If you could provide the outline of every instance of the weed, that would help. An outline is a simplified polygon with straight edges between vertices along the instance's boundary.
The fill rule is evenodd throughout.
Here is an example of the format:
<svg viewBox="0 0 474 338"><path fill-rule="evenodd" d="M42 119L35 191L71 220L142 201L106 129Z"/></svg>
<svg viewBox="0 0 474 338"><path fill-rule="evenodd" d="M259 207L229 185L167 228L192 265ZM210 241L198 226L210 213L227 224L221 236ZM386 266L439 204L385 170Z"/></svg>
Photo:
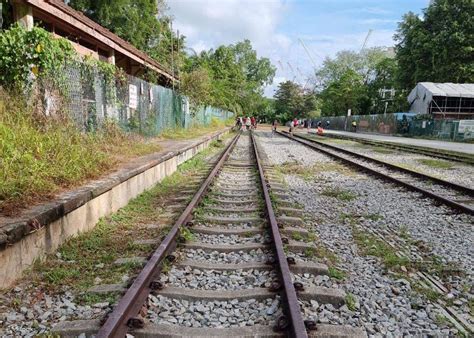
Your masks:
<svg viewBox="0 0 474 338"><path fill-rule="evenodd" d="M441 160L435 159L417 159L416 161L422 164L433 168L442 169L451 169L453 168L453 164L449 162Z"/></svg>
<svg viewBox="0 0 474 338"><path fill-rule="evenodd" d="M192 241L194 238L194 234L187 228L183 226L181 226L180 229L180 234L185 240L186 241Z"/></svg>
<svg viewBox="0 0 474 338"><path fill-rule="evenodd" d="M385 154L390 154L394 153L394 151L381 146L376 146L372 148L373 151L378 153Z"/></svg>
<svg viewBox="0 0 474 338"><path fill-rule="evenodd" d="M322 195L335 198L342 201L348 201L346 202L353 200L357 198L357 195L349 191L336 187L330 188L331 187L326 187L321 193Z"/></svg>
<svg viewBox="0 0 474 338"><path fill-rule="evenodd" d="M354 295L350 293L347 293L345 298L345 302L347 307L350 311L356 311L356 299Z"/></svg>
<svg viewBox="0 0 474 338"><path fill-rule="evenodd" d="M313 177L313 167L309 166L302 165L295 161L296 162L286 162L280 165L275 167L275 171L279 177L285 175L289 174L293 175L297 175L301 177L306 181L310 181Z"/></svg>
<svg viewBox="0 0 474 338"><path fill-rule="evenodd" d="M315 255L315 249L313 248L306 248L304 251L304 253L305 257L310 258L314 257Z"/></svg>
<svg viewBox="0 0 474 338"><path fill-rule="evenodd" d="M314 255L319 258L327 261L331 263L332 264L336 264L338 261L338 259L336 255L331 251L323 246L317 246L317 247L314 251Z"/></svg>
<svg viewBox="0 0 474 338"><path fill-rule="evenodd" d="M357 215L350 214L344 213L343 212L340 216L341 221L346 222L347 222L351 225L355 225L360 223L360 217Z"/></svg>
<svg viewBox="0 0 474 338"><path fill-rule="evenodd" d="M292 235L291 234L293 240L297 241L301 241L303 240L303 236L298 232L293 232Z"/></svg>
<svg viewBox="0 0 474 338"><path fill-rule="evenodd" d="M399 233L400 238L405 239L403 240L408 240L410 238L408 230L408 228L405 224L404 226L400 226Z"/></svg>
<svg viewBox="0 0 474 338"><path fill-rule="evenodd" d="M373 235L369 234L357 229L353 228L352 234L356 243L361 250L364 255L369 255L381 258L383 263L388 269L399 270L403 266L408 267L411 263L407 257L399 257L396 253L394 249L384 242Z"/></svg>
<svg viewBox="0 0 474 338"><path fill-rule="evenodd" d="M76 299L77 302L82 305L92 305L97 303L108 302L112 304L116 302L118 298L118 294L116 293L94 294L96 293L84 293L77 296Z"/></svg>
<svg viewBox="0 0 474 338"><path fill-rule="evenodd" d="M370 220L375 221L382 220L384 217L381 215L376 213L374 214L368 214L364 216L366 218Z"/></svg>
<svg viewBox="0 0 474 338"><path fill-rule="evenodd" d="M328 267L328 275L332 278L336 278L334 279L340 280L344 279L346 276L346 274L342 271L334 267Z"/></svg>
<svg viewBox="0 0 474 338"><path fill-rule="evenodd" d="M415 284L412 284L412 289L416 292L421 295L425 298L432 302L436 302L441 296L441 294L437 292L430 288L425 287L417 283L413 283Z"/></svg>
<svg viewBox="0 0 474 338"><path fill-rule="evenodd" d="M447 326L451 325L451 322L444 316L438 313L435 317L435 323L440 326Z"/></svg>

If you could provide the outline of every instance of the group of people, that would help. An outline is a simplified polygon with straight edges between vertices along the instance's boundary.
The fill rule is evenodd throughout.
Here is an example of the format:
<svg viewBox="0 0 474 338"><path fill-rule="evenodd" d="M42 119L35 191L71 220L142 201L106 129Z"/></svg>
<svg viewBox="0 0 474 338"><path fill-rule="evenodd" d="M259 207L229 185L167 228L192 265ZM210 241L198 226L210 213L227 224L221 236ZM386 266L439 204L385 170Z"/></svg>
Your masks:
<svg viewBox="0 0 474 338"><path fill-rule="evenodd" d="M257 127L257 122L256 118L252 116L253 117L237 117L236 120L236 127L240 130L242 130L247 129L245 130L256 129Z"/></svg>

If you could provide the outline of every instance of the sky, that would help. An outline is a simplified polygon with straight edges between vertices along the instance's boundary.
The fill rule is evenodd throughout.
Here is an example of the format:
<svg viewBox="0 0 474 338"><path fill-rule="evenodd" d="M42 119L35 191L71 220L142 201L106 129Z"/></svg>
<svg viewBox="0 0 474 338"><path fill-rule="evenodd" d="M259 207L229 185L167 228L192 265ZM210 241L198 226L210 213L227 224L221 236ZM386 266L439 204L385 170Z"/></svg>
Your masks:
<svg viewBox="0 0 474 338"><path fill-rule="evenodd" d="M186 36L187 46L198 53L223 44L230 44L249 39L260 57L268 57L277 68L273 84L265 88L265 95L271 97L279 82L291 80L304 84L309 76L314 73L314 68L320 66L325 57L332 57L340 50L360 50L369 31L373 30L367 41L367 47L382 46L394 46L393 36L403 15L409 11L419 14L428 6L430 0L167 0L174 20L173 26ZM306 46L310 55L303 49L300 38Z"/></svg>

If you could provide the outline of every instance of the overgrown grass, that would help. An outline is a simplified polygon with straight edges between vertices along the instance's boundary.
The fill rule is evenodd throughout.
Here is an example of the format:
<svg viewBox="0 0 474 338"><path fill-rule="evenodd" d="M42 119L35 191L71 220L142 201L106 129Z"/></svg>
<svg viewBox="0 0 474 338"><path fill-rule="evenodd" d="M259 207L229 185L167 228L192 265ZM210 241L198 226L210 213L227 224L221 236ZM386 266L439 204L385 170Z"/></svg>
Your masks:
<svg viewBox="0 0 474 338"><path fill-rule="evenodd" d="M374 152L384 154L392 154L395 152L393 151L395 150L391 149L381 146L374 146L372 149Z"/></svg>
<svg viewBox="0 0 474 338"><path fill-rule="evenodd" d="M295 161L296 162L286 162L278 166L275 166L275 171L277 175L278 176L282 178L283 178L282 175L296 175L301 177L306 181L310 181L314 176L313 167L311 166L306 166Z"/></svg>
<svg viewBox="0 0 474 338"><path fill-rule="evenodd" d="M422 164L433 168L442 169L451 169L453 168L453 164L449 162L441 160L435 159L417 159L416 161Z"/></svg>
<svg viewBox="0 0 474 338"><path fill-rule="evenodd" d="M353 228L352 234L356 243L361 251L362 255L368 255L378 257L382 260L383 263L386 268L391 269L395 271L400 271L401 266L408 267L410 266L410 260L405 257L401 257L397 256L395 250L383 241L375 236L358 229Z"/></svg>
<svg viewBox="0 0 474 338"><path fill-rule="evenodd" d="M138 136L124 133L114 123L106 122L100 132L83 133L76 129L68 118L60 116L46 117L30 108L14 95L0 90L0 211L7 213L32 202L50 197L61 189L79 185L86 180L98 177L125 158L142 155L159 150L159 146Z"/></svg>
<svg viewBox="0 0 474 338"><path fill-rule="evenodd" d="M227 126L233 126L235 120L231 119L226 121L222 121L212 116L211 123L207 126L201 125L197 125L193 126L188 129L181 128L179 129L169 129L164 131L161 135L162 138L174 140L182 140L187 139L196 138L223 128Z"/></svg>
<svg viewBox="0 0 474 338"><path fill-rule="evenodd" d="M339 200L348 202L357 198L357 195L347 190L342 189L337 187L326 187L321 193L322 195L335 198Z"/></svg>

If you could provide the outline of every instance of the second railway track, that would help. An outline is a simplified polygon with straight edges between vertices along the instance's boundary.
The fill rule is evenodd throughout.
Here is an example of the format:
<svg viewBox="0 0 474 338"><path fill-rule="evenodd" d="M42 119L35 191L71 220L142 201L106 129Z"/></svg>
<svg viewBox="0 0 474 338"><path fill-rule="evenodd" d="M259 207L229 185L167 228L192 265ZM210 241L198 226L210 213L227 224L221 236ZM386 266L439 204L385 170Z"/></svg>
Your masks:
<svg viewBox="0 0 474 338"><path fill-rule="evenodd" d="M313 149L324 153L346 164L367 172L386 180L389 180L408 189L419 192L428 197L457 210L474 216L474 190L468 187L463 186L404 168L363 155L336 146L330 145L296 134L292 136L285 132L279 132L280 134L292 139Z"/></svg>
<svg viewBox="0 0 474 338"><path fill-rule="evenodd" d="M122 337L129 333L136 337L207 337L211 336L256 337L290 336L294 337L321 336L358 337L366 334L359 329L345 326L316 324L313 318L305 318L302 309L309 302L327 303L337 307L345 303L345 293L341 290L305 285L298 281L298 272L313 275L329 273L327 267L304 257L304 250L314 249L314 244L303 241L288 240L293 232L305 233L301 219L275 213L271 202L278 198L286 198L271 173L266 171L259 158L257 147L252 134L245 133L232 140L200 188L155 252L149 258L143 269L106 319L96 337ZM288 211L299 212L287 201L281 201Z"/></svg>

